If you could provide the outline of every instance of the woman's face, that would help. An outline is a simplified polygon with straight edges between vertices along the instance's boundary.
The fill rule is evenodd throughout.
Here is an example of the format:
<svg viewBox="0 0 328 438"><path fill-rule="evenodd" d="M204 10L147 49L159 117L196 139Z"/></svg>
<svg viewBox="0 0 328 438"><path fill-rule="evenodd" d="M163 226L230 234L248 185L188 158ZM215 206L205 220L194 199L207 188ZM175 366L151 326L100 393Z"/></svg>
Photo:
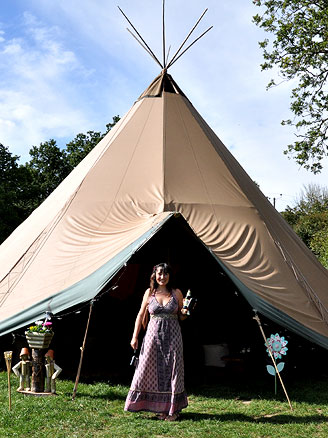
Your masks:
<svg viewBox="0 0 328 438"><path fill-rule="evenodd" d="M161 267L160 267L156 269L156 282L161 286L166 286L169 281L169 274L164 272L164 269Z"/></svg>

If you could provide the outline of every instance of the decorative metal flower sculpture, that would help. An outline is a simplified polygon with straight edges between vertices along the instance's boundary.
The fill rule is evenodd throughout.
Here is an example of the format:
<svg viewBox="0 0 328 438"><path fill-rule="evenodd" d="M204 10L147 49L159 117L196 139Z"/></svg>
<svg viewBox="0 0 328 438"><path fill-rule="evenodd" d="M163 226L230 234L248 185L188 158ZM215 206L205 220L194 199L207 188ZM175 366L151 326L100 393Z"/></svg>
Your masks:
<svg viewBox="0 0 328 438"><path fill-rule="evenodd" d="M267 351L270 357L269 348L275 359L281 359L282 355L286 355L288 348L285 346L289 343L288 342L284 337L280 337L278 333L277 332L274 336L273 333L267 340L268 347L266 351Z"/></svg>
<svg viewBox="0 0 328 438"><path fill-rule="evenodd" d="M265 345L267 346L267 351L269 356L271 357L270 353L271 353L275 361L282 358L282 355L286 356L288 348L285 346L289 343L284 337L280 337L280 336L277 332L274 336L273 333L266 341ZM271 365L267 365L266 367L269 374L275 376L275 394L277 394L277 383L276 368ZM276 366L279 373L284 369L285 362L276 362Z"/></svg>

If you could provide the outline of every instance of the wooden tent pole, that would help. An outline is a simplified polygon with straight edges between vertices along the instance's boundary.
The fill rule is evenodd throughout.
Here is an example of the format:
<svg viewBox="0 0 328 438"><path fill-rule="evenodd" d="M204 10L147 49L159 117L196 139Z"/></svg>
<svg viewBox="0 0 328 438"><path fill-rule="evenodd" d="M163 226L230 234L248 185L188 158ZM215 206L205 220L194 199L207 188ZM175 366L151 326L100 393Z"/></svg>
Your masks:
<svg viewBox="0 0 328 438"><path fill-rule="evenodd" d="M163 67L165 70L166 66L166 49L165 32L165 0L163 0L162 11L162 30L163 36L162 34L163 42Z"/></svg>
<svg viewBox="0 0 328 438"><path fill-rule="evenodd" d="M200 22L205 14L208 10L208 8L207 7L203 13L196 23L187 36L168 64L167 67L168 68L170 67L179 53L182 49L186 42L189 38Z"/></svg>
<svg viewBox="0 0 328 438"><path fill-rule="evenodd" d="M257 321L257 322L263 337L265 341L265 344L267 348L273 363L274 367L279 378L283 389L287 399L289 406L292 412L293 409L289 398L285 387L278 369L274 358L272 354L271 350L269 346L263 329L261 323L259 316L258 317L257 312L253 318Z"/></svg>
<svg viewBox="0 0 328 438"><path fill-rule="evenodd" d="M89 314L87 323L84 337L82 347L80 347L81 351L80 361L79 364L76 378L72 396L72 400L74 400L76 395L78 385L81 371L82 364L84 351L86 342L89 325L91 317L92 310L93 308L94 300L91 300L90 303Z"/></svg>
<svg viewBox="0 0 328 438"><path fill-rule="evenodd" d="M152 58L156 63L157 61L152 54L147 48L133 33L129 28L126 28L126 29L131 35L140 45Z"/></svg>
<svg viewBox="0 0 328 438"><path fill-rule="evenodd" d="M214 27L212 26L211 26L190 44L180 55L173 60L172 59L167 67L168 68L170 67L188 50L200 39L208 32Z"/></svg>
<svg viewBox="0 0 328 438"><path fill-rule="evenodd" d="M120 7L118 5L118 8L122 14L131 26L136 33L147 48L148 50L151 54L153 58L159 65L162 69L164 68L163 66L157 58L149 46L138 31L126 15Z"/></svg>
<svg viewBox="0 0 328 438"><path fill-rule="evenodd" d="M168 60L171 48L171 46L169 46L166 59L165 66L168 64Z"/></svg>

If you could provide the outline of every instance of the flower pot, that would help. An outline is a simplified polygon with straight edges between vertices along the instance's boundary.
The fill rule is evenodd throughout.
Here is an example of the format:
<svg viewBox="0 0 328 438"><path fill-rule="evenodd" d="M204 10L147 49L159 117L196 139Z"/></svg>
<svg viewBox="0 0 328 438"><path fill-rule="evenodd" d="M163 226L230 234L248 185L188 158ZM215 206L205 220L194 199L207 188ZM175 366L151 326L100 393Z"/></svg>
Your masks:
<svg viewBox="0 0 328 438"><path fill-rule="evenodd" d="M54 334L55 333L49 332L44 333L34 332L25 332L25 335L29 346L32 348L44 349L49 347L51 341Z"/></svg>

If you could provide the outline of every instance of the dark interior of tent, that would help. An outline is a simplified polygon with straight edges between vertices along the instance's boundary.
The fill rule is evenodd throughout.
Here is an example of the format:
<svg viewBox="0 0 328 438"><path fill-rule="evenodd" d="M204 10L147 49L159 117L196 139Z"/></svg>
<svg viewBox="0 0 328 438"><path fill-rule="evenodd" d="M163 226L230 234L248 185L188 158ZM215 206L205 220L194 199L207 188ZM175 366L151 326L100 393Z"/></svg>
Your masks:
<svg viewBox="0 0 328 438"><path fill-rule="evenodd" d="M181 215L173 215L152 238L143 245L111 280L92 303L83 303L54 316L53 321L55 335L51 345L55 352L55 360L63 370L61 378L74 378L79 364L81 349L91 308L90 322L84 352L80 380L86 382L101 380L117 383L129 384L134 370L130 363L133 353L130 343L136 317L154 265L163 262L169 263L172 268L175 286L185 295L189 288L197 300L197 304L191 316L181 322L184 350L186 385L219 382L228 378L245 380L267 376L266 365L271 363L257 322L253 319L254 311L208 250L193 232ZM260 315L266 337L278 333L288 340L288 354L280 360L286 362L284 377L293 378L302 373L307 372L316 364L316 373L325 372L327 360L327 351L279 326ZM3 349L14 350L13 365L18 358L21 347L27 346L23 328L12 337L7 334L2 340ZM142 342L143 330L139 336L139 346Z"/></svg>

